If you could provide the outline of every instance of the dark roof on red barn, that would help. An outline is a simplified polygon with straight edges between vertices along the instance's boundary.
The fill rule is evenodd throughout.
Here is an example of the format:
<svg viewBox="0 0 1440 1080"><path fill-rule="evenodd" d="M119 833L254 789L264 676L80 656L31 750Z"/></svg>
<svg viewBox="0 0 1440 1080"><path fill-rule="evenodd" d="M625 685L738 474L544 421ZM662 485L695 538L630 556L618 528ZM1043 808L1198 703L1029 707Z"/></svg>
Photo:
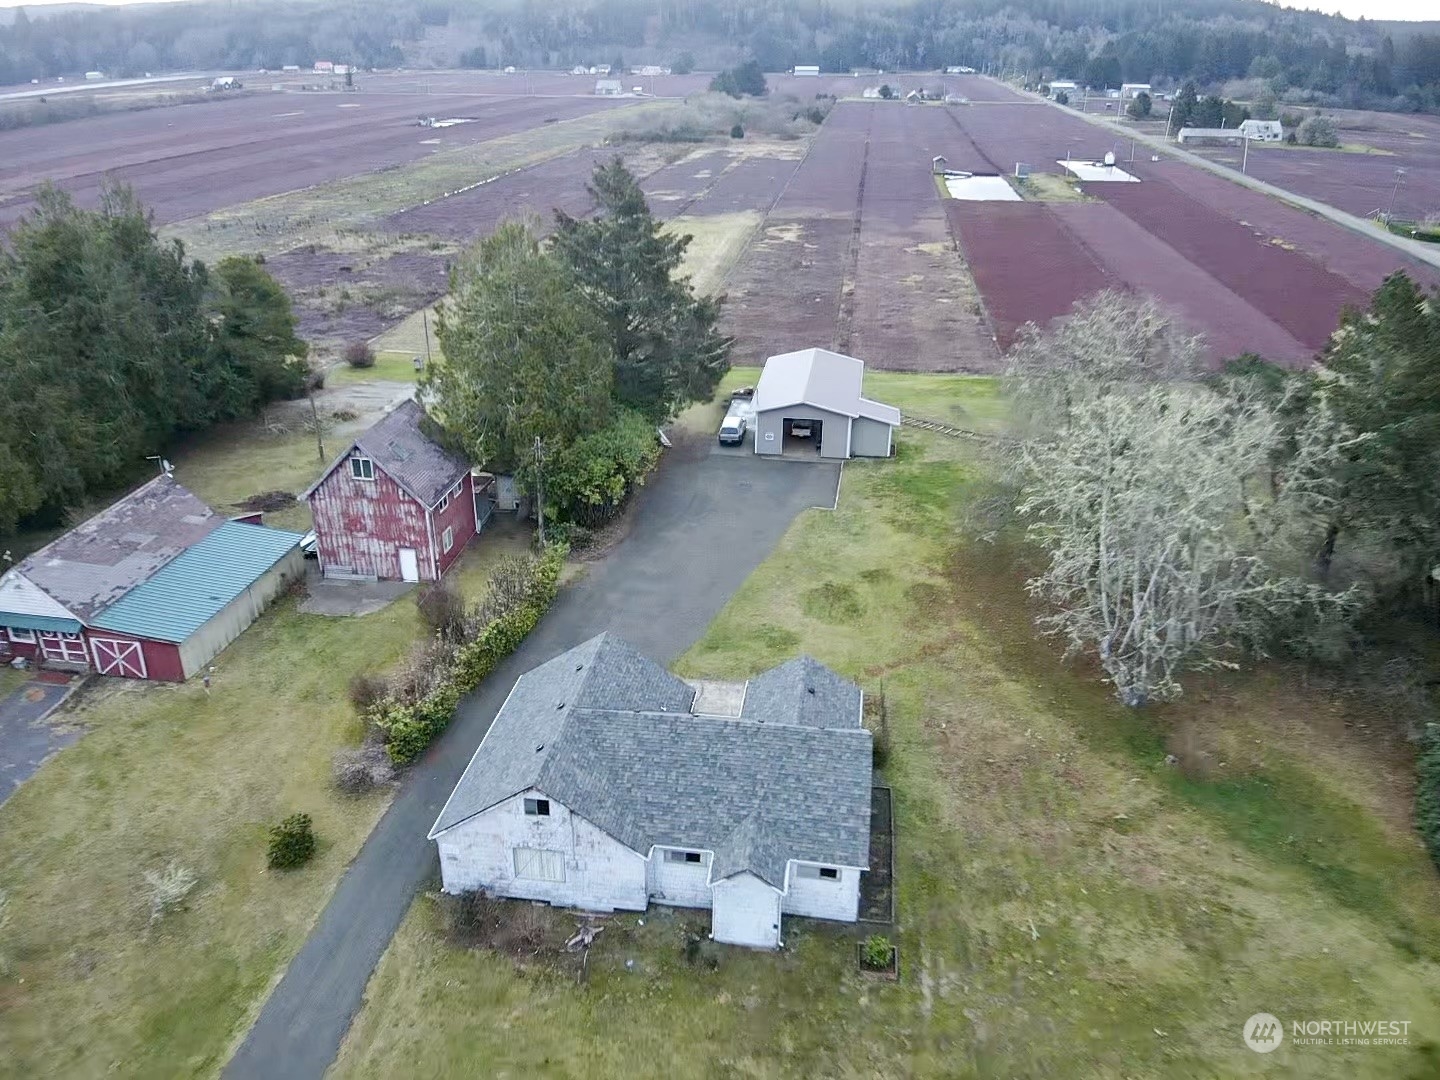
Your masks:
<svg viewBox="0 0 1440 1080"><path fill-rule="evenodd" d="M355 441L301 497L307 497L345 460L357 451L370 459L402 488L428 508L433 506L472 468L467 460L445 448L437 439L440 430L418 402L408 398L365 431Z"/></svg>

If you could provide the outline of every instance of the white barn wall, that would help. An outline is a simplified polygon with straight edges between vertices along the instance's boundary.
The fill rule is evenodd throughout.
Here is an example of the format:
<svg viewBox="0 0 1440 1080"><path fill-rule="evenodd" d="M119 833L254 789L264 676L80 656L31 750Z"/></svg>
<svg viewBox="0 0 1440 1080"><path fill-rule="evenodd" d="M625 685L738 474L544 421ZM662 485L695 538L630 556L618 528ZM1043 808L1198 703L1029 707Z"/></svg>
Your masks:
<svg viewBox="0 0 1440 1080"><path fill-rule="evenodd" d="M893 432L892 425L866 417L859 417L853 420L851 454L856 457L889 457L891 453Z"/></svg>
<svg viewBox="0 0 1440 1080"><path fill-rule="evenodd" d="M701 861L697 863L684 863L668 862L665 848L656 848L650 860L648 886L650 897L655 902L684 907L707 908L711 907L711 891L707 882L712 855L701 851Z"/></svg>
<svg viewBox="0 0 1440 1080"><path fill-rule="evenodd" d="M455 893L482 888L502 896L545 901L554 904L594 910L644 910L647 905L647 866L643 857L552 799L549 816L530 816L523 813L525 797L547 797L534 791L517 795L437 836L444 892ZM515 878L512 850L518 846L562 852L566 880L554 882Z"/></svg>
<svg viewBox="0 0 1440 1080"><path fill-rule="evenodd" d="M785 435L785 419L808 419L820 422L820 458L844 460L850 453L849 438L851 418L831 411L803 404L797 404L757 413L754 438L755 452L761 454L779 454L783 452ZM774 433L774 439L766 439L766 434Z"/></svg>
<svg viewBox="0 0 1440 1080"><path fill-rule="evenodd" d="M785 914L850 922L855 922L858 917L860 870L840 867L838 879L811 878L799 877L797 864L791 863L789 872L788 891L782 899L782 909Z"/></svg>
<svg viewBox="0 0 1440 1080"><path fill-rule="evenodd" d="M751 873L743 872L713 884L712 938L719 942L761 948L775 948L779 945L781 917L779 892Z"/></svg>

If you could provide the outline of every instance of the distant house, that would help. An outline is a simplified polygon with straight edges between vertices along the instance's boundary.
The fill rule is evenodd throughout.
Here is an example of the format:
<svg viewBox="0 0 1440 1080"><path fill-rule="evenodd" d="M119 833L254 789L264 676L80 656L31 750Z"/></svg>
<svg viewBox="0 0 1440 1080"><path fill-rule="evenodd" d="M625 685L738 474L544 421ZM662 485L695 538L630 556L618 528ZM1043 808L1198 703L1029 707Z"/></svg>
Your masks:
<svg viewBox="0 0 1440 1080"><path fill-rule="evenodd" d="M1151 84L1147 83L1122 83L1120 90L1120 97L1127 99L1132 99L1137 97L1142 92L1148 94L1151 92Z"/></svg>
<svg viewBox="0 0 1440 1080"><path fill-rule="evenodd" d="M920 90L910 90L905 96L904 100L908 104L917 104L923 102L924 96Z"/></svg>
<svg viewBox="0 0 1440 1080"><path fill-rule="evenodd" d="M1050 96L1053 98L1063 92L1068 96L1073 98L1078 92L1079 88L1076 82L1072 80L1054 80L1049 83L1050 91Z"/></svg>
<svg viewBox="0 0 1440 1080"><path fill-rule="evenodd" d="M769 357L755 389L754 449L757 454L781 454L806 449L822 458L889 457L893 451L894 432L901 422L899 409L863 397L864 362L818 347Z"/></svg>
<svg viewBox="0 0 1440 1080"><path fill-rule="evenodd" d="M97 70L84 72L84 79L90 81L97 81L105 79L105 73Z"/></svg>
<svg viewBox="0 0 1440 1080"><path fill-rule="evenodd" d="M1252 140L1261 141L1282 141L1284 136L1283 126L1279 120L1262 120L1248 119L1241 122L1239 129L1244 136Z"/></svg>
<svg viewBox="0 0 1440 1080"><path fill-rule="evenodd" d="M880 87L877 86L863 88L861 97L864 99L879 99L882 97Z"/></svg>
<svg viewBox="0 0 1440 1080"><path fill-rule="evenodd" d="M241 634L288 584L304 573L300 534L224 518L167 474L148 482L0 575L0 650L58 668L146 680L182 681L200 671L227 645Z"/></svg>
<svg viewBox="0 0 1440 1080"><path fill-rule="evenodd" d="M964 73L968 70L958 65L950 65L945 67L944 73L948 75L955 75Z"/></svg>
<svg viewBox="0 0 1440 1080"><path fill-rule="evenodd" d="M334 62L326 60L318 60L314 63L313 70L314 73L323 74L332 74L336 71Z"/></svg>
<svg viewBox="0 0 1440 1080"><path fill-rule="evenodd" d="M582 76L591 73L584 65L575 65L571 71L571 75L580 75Z"/></svg>
<svg viewBox="0 0 1440 1080"><path fill-rule="evenodd" d="M868 871L873 739L863 726L861 690L811 658L793 660L741 684L688 684L611 634L601 634L520 676L428 834L439 850L443 887L448 894L483 889L494 894L592 910L643 910L651 903L711 910L714 940L765 949L781 945L784 914L856 922L861 874Z"/></svg>
<svg viewBox="0 0 1440 1080"><path fill-rule="evenodd" d="M594 94L598 96L618 96L624 93L622 80L605 78L596 80Z"/></svg>
<svg viewBox="0 0 1440 1080"><path fill-rule="evenodd" d="M318 480L303 495L312 509L319 561L324 574L331 577L412 581L437 581L456 560L483 524L488 507L478 508L470 464L437 441L441 433L418 403L408 399L363 433L334 460Z"/></svg>
<svg viewBox="0 0 1440 1080"><path fill-rule="evenodd" d="M818 65L798 65L793 68L793 75L803 77L818 77L820 73L820 69Z"/></svg>
<svg viewBox="0 0 1440 1080"><path fill-rule="evenodd" d="M295 64L282 65L282 72L289 73L299 72L299 65Z"/></svg>

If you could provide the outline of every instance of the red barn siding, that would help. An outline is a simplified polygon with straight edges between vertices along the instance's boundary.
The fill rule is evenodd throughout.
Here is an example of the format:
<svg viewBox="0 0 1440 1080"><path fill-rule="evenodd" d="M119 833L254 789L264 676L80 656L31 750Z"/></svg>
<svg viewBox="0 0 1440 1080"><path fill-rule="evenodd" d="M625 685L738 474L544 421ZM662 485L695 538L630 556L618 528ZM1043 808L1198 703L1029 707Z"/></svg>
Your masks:
<svg viewBox="0 0 1440 1080"><path fill-rule="evenodd" d="M15 641L10 639L7 630L0 628L0 634L4 639L4 643L8 648L10 656L21 656L34 659L38 654L38 644L32 643Z"/></svg>
<svg viewBox="0 0 1440 1080"><path fill-rule="evenodd" d="M94 666L94 652L93 639L139 642L144 659L146 679L152 681L184 682L185 678L178 645L173 643L141 638L129 634L87 627L85 632L91 656L92 670Z"/></svg>
<svg viewBox="0 0 1440 1080"><path fill-rule="evenodd" d="M467 473L461 482L459 495L453 496L445 509L433 515L435 544L442 575L459 558L465 547L475 535L474 493L472 477ZM444 551L443 536L446 527L453 528L453 546L448 553Z"/></svg>
<svg viewBox="0 0 1440 1080"><path fill-rule="evenodd" d="M405 547L416 549L420 579L433 580L436 568L427 526L428 512L377 466L374 480L353 479L347 460L331 472L309 496L320 561L326 572L340 570L392 580L400 579L399 549Z"/></svg>

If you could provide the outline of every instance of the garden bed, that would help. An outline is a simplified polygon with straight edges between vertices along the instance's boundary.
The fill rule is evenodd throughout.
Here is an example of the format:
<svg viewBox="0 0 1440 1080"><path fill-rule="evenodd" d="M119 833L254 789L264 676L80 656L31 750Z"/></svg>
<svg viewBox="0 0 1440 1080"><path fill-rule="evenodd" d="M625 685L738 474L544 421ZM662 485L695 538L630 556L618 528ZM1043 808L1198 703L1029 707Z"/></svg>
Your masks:
<svg viewBox="0 0 1440 1080"><path fill-rule="evenodd" d="M870 840L870 869L861 877L859 922L892 925L895 917L893 811L890 787L873 786L871 798Z"/></svg>

